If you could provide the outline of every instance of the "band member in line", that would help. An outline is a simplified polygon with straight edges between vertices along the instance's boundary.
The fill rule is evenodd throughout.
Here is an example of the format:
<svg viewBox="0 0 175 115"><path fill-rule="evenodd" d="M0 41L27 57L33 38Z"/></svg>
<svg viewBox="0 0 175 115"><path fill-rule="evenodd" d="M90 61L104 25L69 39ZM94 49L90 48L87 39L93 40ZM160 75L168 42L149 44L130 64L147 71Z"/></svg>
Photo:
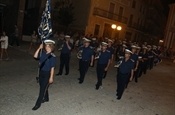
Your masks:
<svg viewBox="0 0 175 115"><path fill-rule="evenodd" d="M110 51L111 57L111 64L113 62L114 58L114 50L113 45L112 47L113 41L110 39L108 39L108 45L107 50ZM104 78L106 78L107 72L106 70L103 77Z"/></svg>
<svg viewBox="0 0 175 115"><path fill-rule="evenodd" d="M122 61L121 65L119 67L117 74L117 93L116 95L118 100L120 100L122 96L126 85L127 85L128 81L129 78L131 82L132 81L134 72L134 64L130 57L131 57L132 53L130 50L126 49L125 52L125 56L123 60Z"/></svg>
<svg viewBox="0 0 175 115"><path fill-rule="evenodd" d="M81 48L80 46L79 52L81 52L81 57L79 61L79 66L80 78L78 78L79 82L79 84L82 84L84 81L84 79L89 67L89 63L91 67L93 64L94 58L94 54L93 56L94 52L92 48L91 49L89 45L90 45L91 40L87 39L88 38L83 38L84 40L84 44Z"/></svg>
<svg viewBox="0 0 175 115"><path fill-rule="evenodd" d="M108 70L110 64L111 56L110 52L107 50L107 45L109 45L105 42L102 42L101 46L102 45L101 51L99 53L99 57L98 58L96 72L97 70L97 80L96 89L98 90L101 85L102 87L102 81L104 72Z"/></svg>
<svg viewBox="0 0 175 115"><path fill-rule="evenodd" d="M54 49L55 42L51 40L45 40L44 43L44 47L42 43L36 51L34 55L34 58L39 60L39 84L40 86L39 95L35 105L32 109L33 110L37 110L39 107L40 109L41 103L47 102L49 101L49 97L48 90L49 85L53 83L54 71L55 71L56 57L53 53Z"/></svg>
<svg viewBox="0 0 175 115"><path fill-rule="evenodd" d="M69 73L69 65L71 53L71 51L73 47L73 45L70 41L70 36L66 35L65 38L65 43L64 41L63 45L61 49L60 60L60 66L58 74L55 75L62 75L63 69L65 65L65 75L68 75Z"/></svg>

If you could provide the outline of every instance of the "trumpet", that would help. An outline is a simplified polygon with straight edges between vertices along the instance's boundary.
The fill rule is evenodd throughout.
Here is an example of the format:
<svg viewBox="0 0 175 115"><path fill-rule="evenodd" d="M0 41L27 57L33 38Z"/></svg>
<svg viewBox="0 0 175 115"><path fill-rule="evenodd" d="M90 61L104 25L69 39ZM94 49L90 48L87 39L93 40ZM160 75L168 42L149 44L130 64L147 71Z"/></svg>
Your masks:
<svg viewBox="0 0 175 115"><path fill-rule="evenodd" d="M58 49L58 51L61 51L64 45L63 43Z"/></svg>
<svg viewBox="0 0 175 115"><path fill-rule="evenodd" d="M77 58L80 59L82 59L82 56L83 50L79 50L77 54Z"/></svg>
<svg viewBox="0 0 175 115"><path fill-rule="evenodd" d="M119 60L119 62L118 60L114 66L115 68L119 68L119 67L121 64L124 57L125 56L118 56Z"/></svg>
<svg viewBox="0 0 175 115"><path fill-rule="evenodd" d="M101 54L101 44L100 46L96 48L95 55L95 59L99 59L99 58Z"/></svg>
<svg viewBox="0 0 175 115"><path fill-rule="evenodd" d="M95 53L95 59L99 59L100 55L101 55L101 51L99 51Z"/></svg>

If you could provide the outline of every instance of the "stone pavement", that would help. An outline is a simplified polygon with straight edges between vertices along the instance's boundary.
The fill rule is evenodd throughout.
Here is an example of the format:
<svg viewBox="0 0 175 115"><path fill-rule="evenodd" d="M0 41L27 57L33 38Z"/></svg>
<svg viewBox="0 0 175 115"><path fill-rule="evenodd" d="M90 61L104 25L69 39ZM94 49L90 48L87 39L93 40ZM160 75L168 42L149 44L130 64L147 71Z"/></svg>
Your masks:
<svg viewBox="0 0 175 115"><path fill-rule="evenodd" d="M8 61L0 61L0 115L175 115L175 64L174 64L167 60L163 60L163 62L155 67L145 75L140 78L138 83L133 82L135 81L130 82L129 86L125 91L123 96L121 100L116 100L116 69L111 66L108 73L107 78L103 82L103 89L95 90L96 76L95 68L90 68L86 76L84 84L79 85L77 78L79 77L78 66L78 62L75 51L72 53L70 73L68 76L55 76L54 83L50 86L49 91L50 97L50 101L42 104L41 108L36 111L31 110L34 105L38 95L38 90L39 88L36 82L35 78L37 75L37 62L32 58L33 50L29 53L25 52L28 46L28 43L24 43L20 48L15 47L9 48L10 60ZM58 58L57 64L56 73L58 72L59 58ZM59 57L58 51L56 54Z"/></svg>

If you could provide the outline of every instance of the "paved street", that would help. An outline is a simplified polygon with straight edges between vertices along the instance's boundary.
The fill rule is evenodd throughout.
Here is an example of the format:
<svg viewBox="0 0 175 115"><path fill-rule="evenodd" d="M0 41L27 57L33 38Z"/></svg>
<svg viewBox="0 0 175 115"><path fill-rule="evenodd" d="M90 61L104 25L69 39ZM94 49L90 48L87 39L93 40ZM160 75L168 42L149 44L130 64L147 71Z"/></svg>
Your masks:
<svg viewBox="0 0 175 115"><path fill-rule="evenodd" d="M34 105L38 95L39 86L36 82L35 78L37 75L37 63L32 57L32 52L28 53L26 51L27 46L21 46L21 48L13 47L14 48L9 48L10 60L6 61L0 61L0 115L175 115L175 64L167 60L163 60L163 62L155 67L145 75L140 78L138 83L133 82L135 81L130 82L129 86L125 91L123 96L121 100L117 100L115 95L116 93L116 68L111 67L108 73L107 77L103 82L103 89L95 90L96 79L96 75L95 68L90 68L86 76L84 84L79 85L77 78L79 77L78 66L78 61L74 50L71 60L71 68L69 76L55 76L54 83L50 86L49 91L50 97L50 101L42 104L41 108L36 111L31 110ZM56 73L58 72L59 58L57 64ZM55 53L58 55L59 53Z"/></svg>

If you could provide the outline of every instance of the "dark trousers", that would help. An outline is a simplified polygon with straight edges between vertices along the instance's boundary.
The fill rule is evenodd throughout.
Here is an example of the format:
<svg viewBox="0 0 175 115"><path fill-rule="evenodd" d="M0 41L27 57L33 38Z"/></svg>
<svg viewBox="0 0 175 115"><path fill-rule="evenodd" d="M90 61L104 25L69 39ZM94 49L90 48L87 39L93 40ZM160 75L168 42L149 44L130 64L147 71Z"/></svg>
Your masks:
<svg viewBox="0 0 175 115"><path fill-rule="evenodd" d="M107 71L104 71L103 78L106 78L107 74Z"/></svg>
<svg viewBox="0 0 175 115"><path fill-rule="evenodd" d="M105 70L105 69L107 65L108 64L97 64L96 73L97 71L97 84L95 85L100 86L102 85L102 81Z"/></svg>
<svg viewBox="0 0 175 115"><path fill-rule="evenodd" d="M142 65L142 74L146 74L148 65L148 62L146 61L144 61Z"/></svg>
<svg viewBox="0 0 175 115"><path fill-rule="evenodd" d="M130 74L123 74L119 72L117 75L117 94L119 98L121 98L123 94L125 87L128 81L129 77Z"/></svg>
<svg viewBox="0 0 175 115"><path fill-rule="evenodd" d="M37 105L41 105L43 99L48 100L49 100L49 96L48 91L49 84L50 72L40 71L39 76L39 83L40 87L39 94L36 104Z"/></svg>
<svg viewBox="0 0 175 115"><path fill-rule="evenodd" d="M64 66L65 66L65 68L66 74L69 74L69 66L70 58L70 54L62 54L61 52L60 59L60 64L59 73L62 74Z"/></svg>
<svg viewBox="0 0 175 115"><path fill-rule="evenodd" d="M80 65L79 69L80 75L80 80L79 78L80 82L83 82L85 77L86 72L87 72L89 67L90 61L86 61L80 60L80 64L79 67Z"/></svg>
<svg viewBox="0 0 175 115"><path fill-rule="evenodd" d="M154 62L154 58L149 58L148 63L148 67L150 70L153 69Z"/></svg>
<svg viewBox="0 0 175 115"><path fill-rule="evenodd" d="M13 46L14 42L16 42L16 45L19 46L19 42L18 37L14 36L13 38L12 36L12 40L10 45Z"/></svg>

